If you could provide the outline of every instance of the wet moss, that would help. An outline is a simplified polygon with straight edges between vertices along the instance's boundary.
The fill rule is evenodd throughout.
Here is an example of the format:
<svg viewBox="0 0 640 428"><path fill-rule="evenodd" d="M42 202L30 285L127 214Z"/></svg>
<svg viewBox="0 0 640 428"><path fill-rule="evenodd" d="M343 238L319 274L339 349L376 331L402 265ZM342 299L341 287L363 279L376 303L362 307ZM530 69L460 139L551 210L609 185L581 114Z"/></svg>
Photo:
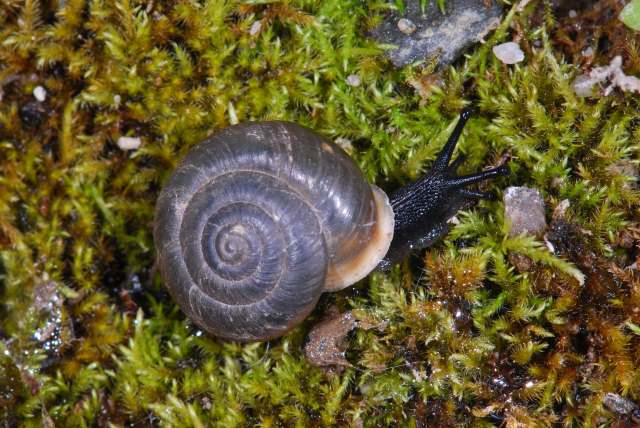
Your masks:
<svg viewBox="0 0 640 428"><path fill-rule="evenodd" d="M407 426L609 425L631 420L604 405L608 392L640 404L640 282L637 265L640 246L638 190L623 163L638 164L638 97L618 92L608 97L587 99L576 97L570 83L588 64L575 58L585 43L564 36L582 18L587 26L602 20L581 7L571 19L544 2L533 1L523 10L508 5L501 27L452 67L437 74L428 64L395 70L367 34L396 3L347 1L223 2L52 1L14 0L0 6L0 418L4 426L245 426L387 426L404 420ZM316 313L286 337L266 343L239 345L206 337L178 311L155 274L151 230L155 199L161 184L183 154L210 132L235 122L278 118L297 121L330 138L352 143L352 154L369 179L391 190L428 169L463 106L472 101L476 109L460 144L468 173L507 158L513 174L496 182L496 189L511 184L538 188L545 199L550 226L545 237L509 236L501 201L483 201L460 214L445 240L385 274L374 274L353 288L325 298ZM360 326L345 339L347 368L329 371L309 364L303 353L307 335L325 308L335 304L341 312L352 311ZM628 75L637 72L638 35L625 28L602 27L611 33L607 47L593 41L594 63L604 63L622 48ZM507 67L490 54L492 45L516 38L527 56L523 63ZM141 137L142 146L134 152L122 152L115 142L122 135ZM563 218L552 218L553 210L566 198L570 203ZM32 94L37 85L46 89L46 101L37 101ZM349 86L345 79L354 73L362 79L359 87Z"/></svg>

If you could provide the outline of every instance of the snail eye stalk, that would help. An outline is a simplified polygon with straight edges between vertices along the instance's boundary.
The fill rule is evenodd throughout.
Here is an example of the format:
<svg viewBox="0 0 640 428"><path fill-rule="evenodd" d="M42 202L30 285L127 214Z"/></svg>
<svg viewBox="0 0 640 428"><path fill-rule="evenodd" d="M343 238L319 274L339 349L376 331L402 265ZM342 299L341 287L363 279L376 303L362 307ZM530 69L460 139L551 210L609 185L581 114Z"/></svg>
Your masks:
<svg viewBox="0 0 640 428"><path fill-rule="evenodd" d="M466 124L471 116L471 109L465 108L461 113L458 121L453 131L448 140L435 162L433 168L434 171L440 171L444 172L448 167L456 168L464 160L456 159L451 166L449 164L458 141Z"/></svg>

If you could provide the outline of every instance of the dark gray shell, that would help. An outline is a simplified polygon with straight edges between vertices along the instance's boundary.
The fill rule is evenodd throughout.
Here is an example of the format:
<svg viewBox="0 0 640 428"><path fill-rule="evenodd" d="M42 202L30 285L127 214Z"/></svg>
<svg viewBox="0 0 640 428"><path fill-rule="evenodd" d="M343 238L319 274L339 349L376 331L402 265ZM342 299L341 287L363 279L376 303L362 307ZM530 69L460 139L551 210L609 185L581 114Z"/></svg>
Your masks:
<svg viewBox="0 0 640 428"><path fill-rule="evenodd" d="M163 188L157 201L154 234L159 266L167 287L180 306L195 323L210 334L229 339L245 341L262 340L280 336L304 319L314 307L335 264L352 261L375 232L376 208L371 188L354 162L342 149L305 128L289 122L263 122L237 125L225 129L197 145L180 163Z"/></svg>

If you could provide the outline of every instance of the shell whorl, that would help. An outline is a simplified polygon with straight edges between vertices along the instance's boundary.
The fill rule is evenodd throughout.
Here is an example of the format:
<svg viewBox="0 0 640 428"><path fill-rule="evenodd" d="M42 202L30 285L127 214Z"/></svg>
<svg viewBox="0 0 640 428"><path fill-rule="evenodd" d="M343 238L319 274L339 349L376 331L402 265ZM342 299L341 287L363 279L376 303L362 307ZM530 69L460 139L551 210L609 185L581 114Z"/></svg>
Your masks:
<svg viewBox="0 0 640 428"><path fill-rule="evenodd" d="M303 320L314 307L337 263L352 262L358 251L368 243L375 231L376 206L371 188L351 159L341 149L305 128L289 122L263 122L238 125L227 128L199 144L182 160L163 188L157 201L154 233L160 269L170 293L195 323L213 335L235 340L263 340L281 335Z"/></svg>

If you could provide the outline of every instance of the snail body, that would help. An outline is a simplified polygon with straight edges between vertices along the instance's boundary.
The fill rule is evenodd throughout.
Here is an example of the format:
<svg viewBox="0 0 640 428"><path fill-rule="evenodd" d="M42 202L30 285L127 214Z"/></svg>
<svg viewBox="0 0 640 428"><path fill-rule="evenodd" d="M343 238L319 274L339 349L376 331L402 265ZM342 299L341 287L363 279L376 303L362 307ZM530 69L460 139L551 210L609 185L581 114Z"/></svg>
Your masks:
<svg viewBox="0 0 640 428"><path fill-rule="evenodd" d="M449 183L466 177L449 177L448 162L455 146L454 140L439 174L431 174L399 191L389 200L383 191L367 182L355 163L340 147L302 126L288 122L273 121L241 124L226 128L197 145L181 161L161 191L156 206L154 237L159 267L169 292L193 322L210 334L231 340L248 341L265 340L280 336L301 322L313 309L322 292L339 290L358 281L375 269L385 269L414 249L425 247L446 232L446 219L462 205L465 198L485 196L460 187L503 172L496 169L469 176L463 184L452 187ZM456 129L459 135L466 119L463 114Z"/></svg>

